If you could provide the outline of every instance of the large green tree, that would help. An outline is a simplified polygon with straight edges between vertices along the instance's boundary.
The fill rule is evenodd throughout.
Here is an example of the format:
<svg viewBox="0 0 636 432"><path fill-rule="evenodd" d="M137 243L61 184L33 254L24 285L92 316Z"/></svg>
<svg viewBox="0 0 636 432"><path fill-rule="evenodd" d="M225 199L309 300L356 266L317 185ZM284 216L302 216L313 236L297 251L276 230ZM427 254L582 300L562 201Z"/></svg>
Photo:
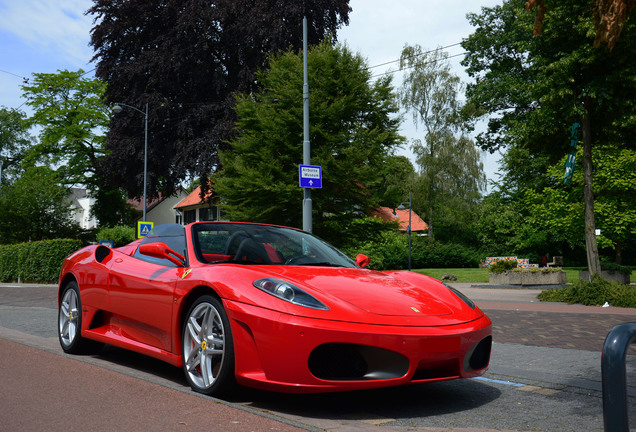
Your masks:
<svg viewBox="0 0 636 432"><path fill-rule="evenodd" d="M0 195L0 243L15 243L73 236L77 235L80 230L79 225L71 220L70 197L69 189L60 184L60 175L47 167L30 167L14 183L4 186Z"/></svg>
<svg viewBox="0 0 636 432"><path fill-rule="evenodd" d="M419 197L426 203L423 207L429 228L428 235L433 238L437 213L453 199L458 205L475 203L485 188L486 180L479 154L472 140L462 133L463 122L461 114L461 104L459 99L462 86L459 78L451 72L447 54L441 50L425 51L419 45L411 46L406 45L402 52L400 60L400 69L406 69L404 81L399 90L400 104L412 114L415 125L424 127L424 140L415 139L412 146L419 169L421 190Z"/></svg>
<svg viewBox="0 0 636 432"><path fill-rule="evenodd" d="M98 80L85 77L84 70L74 71L63 70L56 73L35 73L30 84L23 85L23 94L34 111L33 115L28 118L28 125L37 126L40 141L29 150L28 163L45 163L56 167L61 179L68 185L79 184L87 186L93 190L97 189L98 182L96 171L100 159L104 157L103 140L110 121L110 110L103 104L102 99L106 86Z"/></svg>
<svg viewBox="0 0 636 432"><path fill-rule="evenodd" d="M311 163L322 166L323 188L312 193L314 224L314 231L325 237L331 237L325 230L327 216L345 221L360 217L379 204L378 193L382 188L382 169L393 153L403 139L398 133L399 121L397 104L392 89L390 76L373 82L365 60L342 45L334 47L327 41L309 50L310 123ZM263 90L239 96L236 107L238 136L229 143L230 148L221 154L223 169L215 178L214 185L231 218L301 226L303 190L298 185L298 165L303 161L303 64L302 53L290 51L272 58L269 68L257 75Z"/></svg>
<svg viewBox="0 0 636 432"><path fill-rule="evenodd" d="M269 56L281 50L302 46L302 18L307 15L309 44L315 44L348 22L350 9L348 0L278 1L224 0L209 1L189 0L171 0L156 2L141 0L115 1L95 0L88 13L95 17L96 23L91 32L91 45L95 48L96 75L109 84L106 96L107 103L121 102L142 109L148 104L149 110L148 186L150 197L159 191L170 193L179 185L193 177L205 177L219 167L218 151L232 135L235 119L232 109L235 92L253 92L258 88L255 72L266 65ZM143 159L143 116L131 109L127 109L115 118L109 132L106 146L111 151L103 168L112 182L125 188L131 196L141 197L143 180L139 175Z"/></svg>
<svg viewBox="0 0 636 432"><path fill-rule="evenodd" d="M97 201L92 211L101 224L110 226L131 221L131 214L124 192L109 180L112 173L108 171L107 151L104 147L105 134L109 126L111 115L110 109L102 103L106 85L97 79L87 78L83 70L73 71L62 70L55 73L36 73L29 84L23 86L24 96L33 110L33 114L24 121L29 126L35 126L39 134L39 141L25 152L24 162L28 165L45 164L54 167L58 172L60 182L67 186L77 185L86 187ZM142 177L143 170L139 169L138 177Z"/></svg>
<svg viewBox="0 0 636 432"><path fill-rule="evenodd" d="M480 15L470 15L469 19L477 30L462 44L468 53L464 63L475 82L467 88L469 102L481 107L490 115L488 130L477 139L484 149L515 148L523 149L532 157L544 157L547 164L554 164L569 152L569 134L574 122L582 124L583 170L585 174L583 186L586 249L588 254L588 265L592 273L598 273L600 269L595 233L592 147L609 145L618 146L625 145L633 135L636 123L633 117L636 83L633 62L636 46L633 40L636 36L634 25L628 22L624 25L620 38L611 52L606 45L595 48L595 3L591 0L582 4L572 0L552 4L545 14L542 32L533 39L534 16L526 11L522 0L510 0L495 8L484 8ZM523 186L539 191L546 185L543 177L516 174L516 178L531 179ZM529 163L511 167L518 173L528 169L536 169L536 165Z"/></svg>

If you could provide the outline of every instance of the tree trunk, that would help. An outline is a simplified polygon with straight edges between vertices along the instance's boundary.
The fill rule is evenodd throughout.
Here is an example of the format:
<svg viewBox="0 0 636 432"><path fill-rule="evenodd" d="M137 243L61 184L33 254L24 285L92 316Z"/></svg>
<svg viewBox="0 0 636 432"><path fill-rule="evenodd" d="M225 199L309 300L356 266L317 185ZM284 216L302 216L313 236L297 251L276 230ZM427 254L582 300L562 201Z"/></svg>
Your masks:
<svg viewBox="0 0 636 432"><path fill-rule="evenodd" d="M585 235L587 259L589 272L591 277L595 274L600 274L601 270L595 230L594 207L593 178L592 149L591 123L590 118L591 98L586 97L584 101L585 112L582 119L583 127L583 151L584 183L585 221Z"/></svg>

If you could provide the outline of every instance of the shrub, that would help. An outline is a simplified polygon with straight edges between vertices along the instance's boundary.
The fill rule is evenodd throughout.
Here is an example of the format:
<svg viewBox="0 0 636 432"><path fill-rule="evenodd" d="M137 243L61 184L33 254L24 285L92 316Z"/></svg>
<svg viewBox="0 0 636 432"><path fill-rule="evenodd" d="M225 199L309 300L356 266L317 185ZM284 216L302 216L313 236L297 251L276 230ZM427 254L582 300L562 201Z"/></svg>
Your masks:
<svg viewBox="0 0 636 432"><path fill-rule="evenodd" d="M516 269L518 265L518 260L498 260L490 266L489 271L492 273L504 273L511 270Z"/></svg>
<svg viewBox="0 0 636 432"><path fill-rule="evenodd" d="M0 246L0 279L3 283L17 280L37 282L57 282L62 263L65 257L76 250L82 247L82 241L73 239L57 239Z"/></svg>
<svg viewBox="0 0 636 432"><path fill-rule="evenodd" d="M448 243L444 243L425 237L418 237L413 243L413 268L469 268L478 267L480 255L473 249L460 244Z"/></svg>
<svg viewBox="0 0 636 432"><path fill-rule="evenodd" d="M357 254L361 253L370 257L371 261L368 268L376 270L399 269L404 269L408 267L408 238L402 234L393 232L388 232L379 236L377 240L372 241L368 241L357 246L351 246L342 250L349 256L355 258Z"/></svg>
<svg viewBox="0 0 636 432"><path fill-rule="evenodd" d="M136 232L135 228L128 226L121 226L101 228L98 231L96 235L96 240L111 240L114 242L114 246L117 247L123 246L135 240L136 238Z"/></svg>
<svg viewBox="0 0 636 432"><path fill-rule="evenodd" d="M545 290L539 294L538 298L542 301L553 301L597 306L605 304L607 301L611 306L636 308L636 287L619 283L614 281L609 281L597 275L595 275L592 281L580 280L569 286L558 289Z"/></svg>
<svg viewBox="0 0 636 432"><path fill-rule="evenodd" d="M603 271L614 272L619 273L624 275L628 275L631 274L631 267L617 264L617 263L609 261L601 260L601 267Z"/></svg>
<svg viewBox="0 0 636 432"><path fill-rule="evenodd" d="M479 255L477 251L462 245L442 243L425 237L412 236L411 254L412 268L468 268L477 267L479 263ZM348 247L342 250L353 259L359 252L372 258L369 268L379 270L396 270L408 268L408 235L396 232L384 233L375 240L365 242L356 246Z"/></svg>

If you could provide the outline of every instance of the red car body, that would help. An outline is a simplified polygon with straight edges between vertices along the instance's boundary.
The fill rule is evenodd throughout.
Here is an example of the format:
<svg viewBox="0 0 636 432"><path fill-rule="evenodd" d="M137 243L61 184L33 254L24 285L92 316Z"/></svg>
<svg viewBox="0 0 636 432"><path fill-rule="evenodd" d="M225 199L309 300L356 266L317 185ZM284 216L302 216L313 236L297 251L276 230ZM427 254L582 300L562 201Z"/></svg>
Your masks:
<svg viewBox="0 0 636 432"><path fill-rule="evenodd" d="M73 352L71 343L80 338L101 342L138 352L167 362L175 366L183 366L186 358L211 347L213 337L206 343L188 336L189 313L201 297L217 299L229 326L221 336L226 370L238 384L267 390L285 392L318 392L365 389L478 376L487 370L491 346L491 321L480 309L459 293L436 280L414 272L402 271L375 271L359 267L352 260L348 266L329 266L324 263L283 263L282 252L274 256L272 243L260 243L259 250L270 254L249 264L238 261L241 252L201 247L201 233L218 232L231 228L249 231L258 237L260 232L289 232L313 242L309 234L288 228L267 225L205 222L182 227L186 246L181 253L168 247L161 236L149 237L118 249L111 249L102 245L83 248L65 259L60 276L60 339L65 350ZM68 334L68 328L78 316L78 311L70 311L73 293L66 289L76 286L81 313L77 331ZM286 301L291 286L297 296L307 296L310 307ZM196 386L191 382L194 390L215 394L209 381ZM262 289L277 282L278 296ZM310 259L306 253L289 259L303 262Z"/></svg>

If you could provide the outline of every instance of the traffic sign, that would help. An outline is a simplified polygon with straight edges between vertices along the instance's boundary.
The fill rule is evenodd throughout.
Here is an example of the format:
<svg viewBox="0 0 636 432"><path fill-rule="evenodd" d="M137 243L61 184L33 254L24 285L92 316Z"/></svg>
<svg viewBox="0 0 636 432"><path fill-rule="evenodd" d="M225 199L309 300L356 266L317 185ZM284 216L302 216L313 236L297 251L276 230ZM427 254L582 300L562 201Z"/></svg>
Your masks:
<svg viewBox="0 0 636 432"><path fill-rule="evenodd" d="M299 187L304 188L322 188L322 171L321 166L305 165L299 165Z"/></svg>
<svg viewBox="0 0 636 432"><path fill-rule="evenodd" d="M138 235L137 238L143 238L143 237L147 236L152 229L155 223L151 222L139 221L137 223L137 231Z"/></svg>
<svg viewBox="0 0 636 432"><path fill-rule="evenodd" d="M104 245L110 247L111 249L114 248L114 241L110 240L99 240L99 245Z"/></svg>

